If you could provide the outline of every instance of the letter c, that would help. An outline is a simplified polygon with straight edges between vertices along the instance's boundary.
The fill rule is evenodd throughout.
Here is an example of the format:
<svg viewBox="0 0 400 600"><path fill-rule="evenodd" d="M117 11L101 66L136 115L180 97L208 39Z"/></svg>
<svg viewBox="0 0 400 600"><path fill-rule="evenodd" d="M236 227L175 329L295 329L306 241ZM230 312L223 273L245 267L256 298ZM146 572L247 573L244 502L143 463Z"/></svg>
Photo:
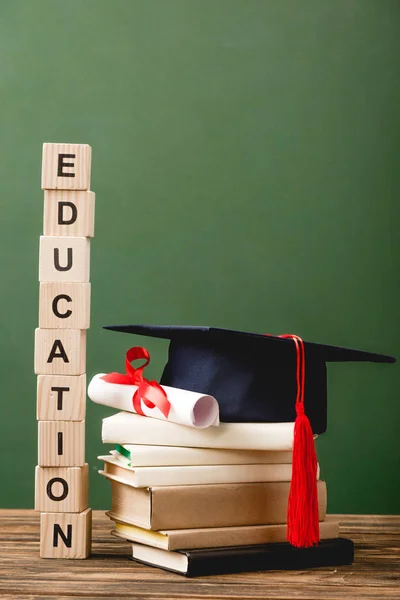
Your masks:
<svg viewBox="0 0 400 600"><path fill-rule="evenodd" d="M61 300L65 300L68 302L72 302L72 298L69 295L65 294L58 294L53 300L52 305L52 309L55 316L59 318L64 319L70 317L73 311L69 309L62 313L58 310L58 302Z"/></svg>

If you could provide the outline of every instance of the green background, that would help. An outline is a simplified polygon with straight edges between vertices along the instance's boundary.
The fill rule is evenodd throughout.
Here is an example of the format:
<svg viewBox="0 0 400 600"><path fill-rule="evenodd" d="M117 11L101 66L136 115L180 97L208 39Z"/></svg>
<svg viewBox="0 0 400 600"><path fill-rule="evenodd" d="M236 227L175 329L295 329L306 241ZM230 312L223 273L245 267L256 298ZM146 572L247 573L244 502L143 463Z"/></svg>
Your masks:
<svg viewBox="0 0 400 600"><path fill-rule="evenodd" d="M96 193L96 229L91 253L92 325L88 334L87 377L101 371L123 370L125 349L144 340L101 330L108 323L204 324L270 333L295 332L307 339L400 356L399 331L399 275L400 3L392 0L69 0L16 0L0 3L0 197L1 332L0 341L2 479L0 507L33 507L37 444L33 335L38 322L38 243L42 228L41 147L43 141L89 143L93 148L92 188ZM399 416L399 366L367 364L329 365L329 430L317 443L322 472L328 483L330 512L398 513L400 482ZM108 484L98 474L96 456L104 451L101 442L101 419L114 411L88 404L86 457L90 465L90 506L105 509L110 503ZM147 340L152 359L147 376L159 377L168 347L164 341Z"/></svg>

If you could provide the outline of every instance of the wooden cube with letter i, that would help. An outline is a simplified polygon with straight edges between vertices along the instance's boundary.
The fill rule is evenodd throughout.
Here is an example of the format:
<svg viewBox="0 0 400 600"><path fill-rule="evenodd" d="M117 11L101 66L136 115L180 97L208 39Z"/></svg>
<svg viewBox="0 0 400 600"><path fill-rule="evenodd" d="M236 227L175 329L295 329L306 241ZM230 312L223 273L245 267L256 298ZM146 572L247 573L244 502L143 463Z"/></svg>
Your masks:
<svg viewBox="0 0 400 600"><path fill-rule="evenodd" d="M40 239L39 264L39 326L35 334L35 372L38 376L37 396L38 444L38 463L35 482L35 509L41 511L40 554L41 558L85 558L90 554L91 540L91 511L88 507L88 466L85 460L86 361L86 332L90 324L90 239L94 234L94 211L95 195L90 189L91 163L91 147L86 144L47 144L43 144L42 187L44 191L43 235Z"/></svg>

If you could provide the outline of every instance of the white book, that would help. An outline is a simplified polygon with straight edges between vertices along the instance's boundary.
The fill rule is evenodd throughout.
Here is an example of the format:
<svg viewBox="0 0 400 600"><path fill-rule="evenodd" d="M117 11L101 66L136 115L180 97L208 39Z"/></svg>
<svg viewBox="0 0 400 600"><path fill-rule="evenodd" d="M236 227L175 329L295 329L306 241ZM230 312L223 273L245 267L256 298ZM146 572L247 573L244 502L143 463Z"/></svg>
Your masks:
<svg viewBox="0 0 400 600"><path fill-rule="evenodd" d="M294 422L280 423L222 423L217 427L212 427L205 429L198 429L141 416L133 413L120 412L103 420L102 431L102 439L104 443L132 444L208 448L255 450L286 451L292 451Z"/></svg>
<svg viewBox="0 0 400 600"><path fill-rule="evenodd" d="M257 450L233 450L202 448L193 448L170 446L140 445L124 444L124 448L130 453L130 457L128 461L132 467L151 466L217 465L240 464L284 464L292 462L292 452L288 451L277 452Z"/></svg>
<svg viewBox="0 0 400 600"><path fill-rule="evenodd" d="M245 465L210 465L154 467L129 467L122 461L111 455L97 457L104 462L104 469L99 472L110 479L140 488L168 486L200 485L240 483L275 482L287 482L291 480L292 464L267 464ZM319 467L317 477L319 479Z"/></svg>

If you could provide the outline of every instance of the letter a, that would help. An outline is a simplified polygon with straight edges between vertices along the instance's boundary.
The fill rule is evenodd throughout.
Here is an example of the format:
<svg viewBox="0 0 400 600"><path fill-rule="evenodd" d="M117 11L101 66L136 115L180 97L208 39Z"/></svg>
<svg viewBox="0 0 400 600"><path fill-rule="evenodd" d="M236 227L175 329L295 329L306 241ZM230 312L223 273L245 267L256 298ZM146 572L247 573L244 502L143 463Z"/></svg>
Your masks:
<svg viewBox="0 0 400 600"><path fill-rule="evenodd" d="M54 343L47 360L47 363L52 363L53 359L56 358L62 358L65 363L69 363L69 360L61 341L62 340L56 339Z"/></svg>

